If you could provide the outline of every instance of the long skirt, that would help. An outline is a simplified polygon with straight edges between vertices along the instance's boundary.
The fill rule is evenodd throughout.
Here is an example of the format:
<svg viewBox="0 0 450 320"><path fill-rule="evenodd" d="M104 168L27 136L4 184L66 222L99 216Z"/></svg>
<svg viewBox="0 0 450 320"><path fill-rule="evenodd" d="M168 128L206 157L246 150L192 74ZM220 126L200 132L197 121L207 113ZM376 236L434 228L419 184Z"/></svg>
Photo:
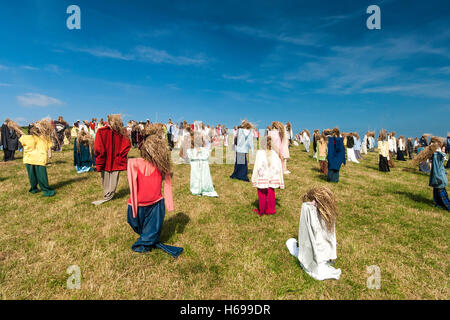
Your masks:
<svg viewBox="0 0 450 320"><path fill-rule="evenodd" d="M273 188L261 189L258 188L258 193L259 209L258 213L260 216L264 214L271 215L276 213L275 206L275 191Z"/></svg>
<svg viewBox="0 0 450 320"><path fill-rule="evenodd" d="M320 170L323 174L328 175L328 165L326 160L319 160Z"/></svg>
<svg viewBox="0 0 450 320"><path fill-rule="evenodd" d="M448 194L445 188L433 188L433 197L435 205L446 210L450 210L450 201L448 197Z"/></svg>
<svg viewBox="0 0 450 320"><path fill-rule="evenodd" d="M356 156L353 148L347 148L347 155L348 161L358 163L360 162L356 159Z"/></svg>
<svg viewBox="0 0 450 320"><path fill-rule="evenodd" d="M339 182L339 170L332 169L328 168L328 181L331 182Z"/></svg>
<svg viewBox="0 0 450 320"><path fill-rule="evenodd" d="M160 236L165 215L165 204L164 199L162 199L154 204L143 207L138 207L138 210L136 218L133 217L132 205L128 205L127 220L132 229L140 236L136 242L131 247L133 251L142 253L150 251L155 247L163 250L175 258L179 256L183 250L183 248L165 245L160 242Z"/></svg>
<svg viewBox="0 0 450 320"><path fill-rule="evenodd" d="M379 171L384 172L388 172L390 171L389 164L387 158L381 155L379 155Z"/></svg>
<svg viewBox="0 0 450 320"><path fill-rule="evenodd" d="M15 150L9 150L5 149L3 150L4 152L4 160L3 160L4 162L11 161L15 160L14 156L15 154Z"/></svg>
<svg viewBox="0 0 450 320"><path fill-rule="evenodd" d="M404 156L404 151L400 150L399 150L397 154L397 160L400 161L406 161L405 157Z"/></svg>
<svg viewBox="0 0 450 320"><path fill-rule="evenodd" d="M41 191L37 187L38 183L43 193L42 196L47 197L54 196L55 192L49 185L47 171L45 166L25 164L26 168L31 188L30 187L29 193L37 193Z"/></svg>
<svg viewBox="0 0 450 320"><path fill-rule="evenodd" d="M231 178L246 181L250 181L248 177L248 165L247 160L246 153L240 153L236 152L236 158L233 175L232 173Z"/></svg>
<svg viewBox="0 0 450 320"><path fill-rule="evenodd" d="M361 154L360 150L354 150L355 155L357 160L362 160L363 158Z"/></svg>

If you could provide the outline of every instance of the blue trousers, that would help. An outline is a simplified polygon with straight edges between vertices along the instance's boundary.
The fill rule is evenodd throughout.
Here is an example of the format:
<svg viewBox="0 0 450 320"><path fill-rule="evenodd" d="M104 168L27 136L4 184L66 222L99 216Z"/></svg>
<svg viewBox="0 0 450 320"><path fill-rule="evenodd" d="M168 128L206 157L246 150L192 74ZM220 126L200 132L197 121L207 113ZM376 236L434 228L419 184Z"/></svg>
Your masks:
<svg viewBox="0 0 450 320"><path fill-rule="evenodd" d="M132 229L140 236L136 242L131 246L133 251L142 253L150 251L154 248L159 248L176 258L180 255L184 248L165 245L160 242L160 235L165 215L165 207L164 198L155 204L143 207L138 207L138 212L136 217L134 219L131 205L128 205L127 220Z"/></svg>

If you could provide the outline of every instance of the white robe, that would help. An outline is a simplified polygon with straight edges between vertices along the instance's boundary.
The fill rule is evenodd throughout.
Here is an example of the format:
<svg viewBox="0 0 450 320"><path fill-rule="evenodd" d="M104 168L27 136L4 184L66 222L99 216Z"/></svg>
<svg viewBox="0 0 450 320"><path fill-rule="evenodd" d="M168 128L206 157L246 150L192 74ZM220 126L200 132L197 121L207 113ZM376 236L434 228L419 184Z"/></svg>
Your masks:
<svg viewBox="0 0 450 320"><path fill-rule="evenodd" d="M341 273L341 269L335 269L328 261L337 259L336 248L336 237L335 232L329 232L323 222L319 218L316 206L311 202L305 202L302 206L299 227L299 232L298 241L299 247L297 247L297 240L293 238L287 240L286 245L290 253L298 259L305 272L316 280L335 279L339 280Z"/></svg>

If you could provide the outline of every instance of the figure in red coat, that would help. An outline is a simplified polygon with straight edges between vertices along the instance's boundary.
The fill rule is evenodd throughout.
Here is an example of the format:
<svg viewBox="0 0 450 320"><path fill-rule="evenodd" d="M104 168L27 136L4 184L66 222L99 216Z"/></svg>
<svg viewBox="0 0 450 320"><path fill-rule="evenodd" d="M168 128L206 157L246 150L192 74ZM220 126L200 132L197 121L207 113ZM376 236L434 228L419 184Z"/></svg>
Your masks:
<svg viewBox="0 0 450 320"><path fill-rule="evenodd" d="M102 183L104 191L104 197L102 200L94 201L92 204L99 205L112 199L116 190L119 178L120 171L124 171L127 170L127 156L131 146L130 140L127 135L122 120L121 116L117 114L108 115L108 121L104 127L98 129L95 139L94 147L96 160L96 170L101 173Z"/></svg>

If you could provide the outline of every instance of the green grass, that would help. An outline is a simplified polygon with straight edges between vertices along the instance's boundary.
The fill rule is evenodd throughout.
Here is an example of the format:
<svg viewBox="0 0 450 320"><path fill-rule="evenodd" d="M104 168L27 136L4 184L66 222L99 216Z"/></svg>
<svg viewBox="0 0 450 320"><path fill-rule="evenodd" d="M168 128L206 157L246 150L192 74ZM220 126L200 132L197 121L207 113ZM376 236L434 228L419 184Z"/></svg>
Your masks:
<svg viewBox="0 0 450 320"><path fill-rule="evenodd" d="M126 173L121 173L115 200L95 208L90 202L102 198L100 175L96 173L78 175L72 165L72 146L66 146L62 153L54 153L48 172L50 184L56 188L56 197L46 198L28 193L28 178L19 152L15 163L0 164L0 298L5 299L449 299L449 239L450 221L448 212L433 207L432 189L428 187L428 177L405 163L396 162L396 167L389 173L378 172L376 153L369 154L361 164L350 163L341 171L340 184L328 184L318 170L318 163L299 147L292 147L288 167L292 174L285 176L286 190L276 190L277 210L276 215L260 217L252 211L257 202L257 193L251 184L229 179L234 165L211 165L211 172L219 198L200 198L189 193L189 165L176 165L173 179L175 211L167 213L161 236L164 243L185 247L177 261L158 249L144 255L135 253L129 248L138 237L126 222L127 199L129 195ZM343 270L340 281L315 281L301 270L298 262L286 249L285 240L297 236L302 195L313 185L328 185L337 196L340 212L337 225L338 257L336 266ZM366 266L377 265L381 270L381 290L371 290L366 287ZM68 290L66 268L75 264L81 268L82 277L81 290ZM138 150L132 149L130 156L138 157Z"/></svg>

